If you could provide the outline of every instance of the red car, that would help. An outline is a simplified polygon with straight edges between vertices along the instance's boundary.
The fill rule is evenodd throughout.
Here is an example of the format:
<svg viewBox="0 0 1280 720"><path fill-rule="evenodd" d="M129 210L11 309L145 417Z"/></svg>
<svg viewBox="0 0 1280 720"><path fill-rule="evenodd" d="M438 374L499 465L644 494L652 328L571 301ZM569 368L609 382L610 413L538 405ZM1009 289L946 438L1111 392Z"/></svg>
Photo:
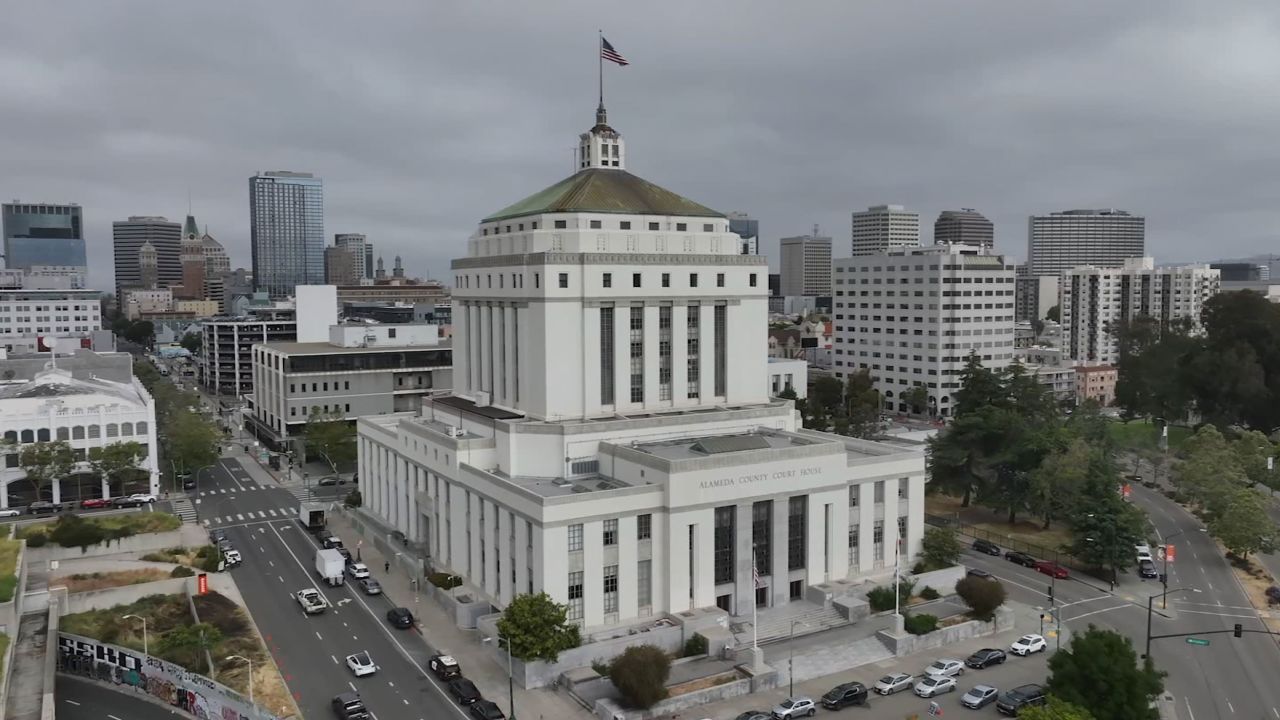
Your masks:
<svg viewBox="0 0 1280 720"><path fill-rule="evenodd" d="M110 500L102 498L92 498L81 501L81 507L86 509L91 508L101 508L110 506Z"/></svg>
<svg viewBox="0 0 1280 720"><path fill-rule="evenodd" d="M1036 563L1035 568L1040 572L1058 579L1067 579L1069 576L1068 571L1065 567L1049 561L1040 561Z"/></svg>

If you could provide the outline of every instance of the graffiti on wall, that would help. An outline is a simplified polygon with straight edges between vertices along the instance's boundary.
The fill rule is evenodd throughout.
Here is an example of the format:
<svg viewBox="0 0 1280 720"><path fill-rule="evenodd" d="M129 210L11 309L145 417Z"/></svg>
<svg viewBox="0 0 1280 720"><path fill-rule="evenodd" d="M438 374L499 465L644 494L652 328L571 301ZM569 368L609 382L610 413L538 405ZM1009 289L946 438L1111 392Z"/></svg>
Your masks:
<svg viewBox="0 0 1280 720"><path fill-rule="evenodd" d="M276 716L250 702L234 690L172 663L122 647L73 634L60 632L58 636L58 667L60 671L132 688L137 692L143 692L201 720L279 720Z"/></svg>

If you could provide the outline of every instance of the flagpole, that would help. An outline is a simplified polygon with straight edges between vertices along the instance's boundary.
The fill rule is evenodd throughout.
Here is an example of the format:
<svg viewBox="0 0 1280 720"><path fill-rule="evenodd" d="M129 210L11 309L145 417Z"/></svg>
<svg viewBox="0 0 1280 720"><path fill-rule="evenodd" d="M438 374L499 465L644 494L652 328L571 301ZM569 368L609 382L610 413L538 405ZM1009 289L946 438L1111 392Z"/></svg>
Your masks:
<svg viewBox="0 0 1280 720"><path fill-rule="evenodd" d="M894 570L895 574L894 583L895 611L895 616L900 616L900 592L899 588L900 572L899 568L900 546L901 539L898 539L895 544L895 559Z"/></svg>
<svg viewBox="0 0 1280 720"><path fill-rule="evenodd" d="M597 50L598 66L599 90L599 106L603 108L603 41L602 30L598 30L598 46Z"/></svg>
<svg viewBox="0 0 1280 720"><path fill-rule="evenodd" d="M754 650L760 647L760 622L758 618L760 610L760 603L756 602L756 592L759 588L759 583L756 582L756 550L753 546L751 549L751 649Z"/></svg>

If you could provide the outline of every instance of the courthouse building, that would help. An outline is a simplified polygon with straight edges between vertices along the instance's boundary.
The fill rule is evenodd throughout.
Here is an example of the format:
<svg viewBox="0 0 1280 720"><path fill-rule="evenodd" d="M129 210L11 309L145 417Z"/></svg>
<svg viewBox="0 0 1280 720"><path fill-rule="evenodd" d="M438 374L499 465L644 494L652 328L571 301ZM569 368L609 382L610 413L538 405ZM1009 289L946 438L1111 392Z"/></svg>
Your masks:
<svg viewBox="0 0 1280 720"><path fill-rule="evenodd" d="M726 216L626 172L624 143L599 108L595 125L580 137L577 173L486 218L468 241L466 257L453 261L453 392L427 401L420 412L363 418L358 422L360 482L366 508L426 547L434 568L458 574L484 599L501 609L517 594L543 591L569 607L570 617L590 631L642 622L646 618L714 605L739 615L805 598L808 587L837 579L889 576L900 546L902 565L909 568L923 535L924 459L920 450L802 429L791 401L771 400L766 386L767 260L742 253Z"/></svg>

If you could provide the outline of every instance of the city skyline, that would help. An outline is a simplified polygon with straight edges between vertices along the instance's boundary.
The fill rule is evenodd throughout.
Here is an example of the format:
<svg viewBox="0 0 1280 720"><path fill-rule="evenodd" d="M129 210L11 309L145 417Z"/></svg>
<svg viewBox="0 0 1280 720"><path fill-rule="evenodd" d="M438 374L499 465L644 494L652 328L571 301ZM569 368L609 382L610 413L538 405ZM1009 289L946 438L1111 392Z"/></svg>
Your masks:
<svg viewBox="0 0 1280 720"><path fill-rule="evenodd" d="M1120 207L1149 218L1148 252L1169 263L1246 256L1271 250L1270 147L1262 133L1278 119L1263 80L1238 58L1270 53L1269 38L1250 29L1272 25L1280 12L1258 3L1224 17L1189 3L1172 3L1159 18L1099 2L1013 14L978 8L948 11L920 3L823 4L736 14L713 2L685 9L690 28L713 19L726 31L711 39L685 36L642 9L623 8L587 28L573 3L549 12L519 9L498 28L482 8L451 8L428 24L418 11L318 10L299 27L288 4L241 18L215 8L151 8L147 30L88 3L77 13L57 13L69 42L37 50L18 41L0 51L16 70L0 80L9 102L4 109L7 197L81 204L94 287L109 287L110 223L133 215L183 216L188 204L225 244L235 266L249 267L249 221L242 178L264 167L296 167L326 178L326 231L364 233L389 257L400 253L410 274L440 277L471 231L470 219L492 211L483 199L553 182L571 171L570 154L552 160L536 150L556 142L555 129L578 124L595 103L595 26L600 23L632 65L606 69L605 104L646 158L640 171L723 212L740 209L768 227L760 247L777 269L779 237L801 234L816 221L836 237L847 237L850 212L881 202L901 203L930 219L943 209L976 206L996 224L996 251L1024 261L1027 217L1073 207ZM352 47L352 38L373 35L386 32L354 65L344 53L287 60L271 47ZM243 37L250 53L217 42L192 55L182 31L195 22L212 34ZM480 33L505 48L459 65L459 44ZM905 41L871 30L887 15L910 15L917 28ZM855 36L821 44L821 53L795 53L790 38L802 29L811 42L851 26ZM39 27L51 9L16 8L14 22ZM552 94L532 91L548 75L563 80ZM846 69L893 66L894 78ZM725 117L721 108L749 106L754 111ZM512 63L511 57L532 52L539 63ZM71 101L103 112L67 113ZM191 72L201 83L170 82ZM1227 58L1211 48L1240 48ZM939 115L939 105L965 110Z"/></svg>

